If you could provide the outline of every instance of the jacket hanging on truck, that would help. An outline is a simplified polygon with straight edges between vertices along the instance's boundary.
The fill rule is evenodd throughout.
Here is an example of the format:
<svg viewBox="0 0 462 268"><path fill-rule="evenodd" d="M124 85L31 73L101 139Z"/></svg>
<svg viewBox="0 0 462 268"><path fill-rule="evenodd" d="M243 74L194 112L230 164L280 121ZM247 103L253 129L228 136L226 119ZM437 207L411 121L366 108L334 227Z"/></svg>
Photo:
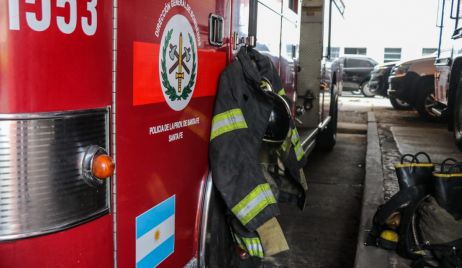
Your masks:
<svg viewBox="0 0 462 268"><path fill-rule="evenodd" d="M209 154L214 183L232 214L248 232L254 232L264 224L279 214L276 198L262 171L259 159L259 153L264 135L268 125L268 120L274 104L274 97L261 89L262 81L270 83L273 91L282 95L284 91L278 74L270 59L255 50L242 47L238 53L237 60L231 63L223 72L220 79L213 115ZM302 169L306 161L298 134L292 121L290 134L284 148L286 152L280 161L284 163L286 171L286 184L293 186L290 192L303 208L306 197L307 184ZM297 189L294 194L293 189Z"/></svg>

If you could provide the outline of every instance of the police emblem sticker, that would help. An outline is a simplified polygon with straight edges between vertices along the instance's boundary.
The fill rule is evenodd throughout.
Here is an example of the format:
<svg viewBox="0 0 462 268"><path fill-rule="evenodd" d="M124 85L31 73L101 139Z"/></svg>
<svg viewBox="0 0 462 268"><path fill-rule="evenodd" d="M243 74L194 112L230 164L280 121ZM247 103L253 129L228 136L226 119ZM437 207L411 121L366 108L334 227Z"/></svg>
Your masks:
<svg viewBox="0 0 462 268"><path fill-rule="evenodd" d="M161 38L159 58L159 69L160 81L163 95L168 105L175 111L181 111L187 106L192 97L196 83L198 62L197 45L196 37L192 26L186 17L180 14L176 14L170 18L163 30Z"/></svg>

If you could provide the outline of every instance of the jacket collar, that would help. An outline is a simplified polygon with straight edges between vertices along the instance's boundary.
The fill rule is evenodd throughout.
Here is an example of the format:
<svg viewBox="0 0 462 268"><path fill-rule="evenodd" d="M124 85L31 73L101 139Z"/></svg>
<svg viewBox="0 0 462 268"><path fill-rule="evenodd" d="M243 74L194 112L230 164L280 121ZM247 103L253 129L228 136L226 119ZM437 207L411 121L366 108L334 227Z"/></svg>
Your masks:
<svg viewBox="0 0 462 268"><path fill-rule="evenodd" d="M241 47L237 55L243 69L246 78L254 83L259 86L261 81L263 77L270 79L272 78L274 70L272 63L268 57L261 54L255 49L250 49L245 47Z"/></svg>

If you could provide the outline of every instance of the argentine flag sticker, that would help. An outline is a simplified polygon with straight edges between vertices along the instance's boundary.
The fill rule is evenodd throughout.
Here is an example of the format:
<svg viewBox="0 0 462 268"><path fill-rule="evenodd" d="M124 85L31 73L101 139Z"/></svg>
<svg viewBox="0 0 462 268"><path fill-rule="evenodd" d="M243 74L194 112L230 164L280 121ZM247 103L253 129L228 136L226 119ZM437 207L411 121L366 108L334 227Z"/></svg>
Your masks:
<svg viewBox="0 0 462 268"><path fill-rule="evenodd" d="M140 215L136 217L136 267L139 268L150 267L148 268L156 267L170 255L174 252L175 215L175 195L174 195Z"/></svg>

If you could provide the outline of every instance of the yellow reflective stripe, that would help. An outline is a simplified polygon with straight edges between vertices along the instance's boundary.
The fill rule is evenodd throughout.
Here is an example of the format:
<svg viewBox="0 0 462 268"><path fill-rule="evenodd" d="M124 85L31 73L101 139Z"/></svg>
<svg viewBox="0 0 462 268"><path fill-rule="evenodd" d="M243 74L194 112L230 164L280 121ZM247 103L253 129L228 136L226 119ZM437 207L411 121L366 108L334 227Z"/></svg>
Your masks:
<svg viewBox="0 0 462 268"><path fill-rule="evenodd" d="M289 147L290 143L289 139L286 139L281 146L282 151L285 152L286 152Z"/></svg>
<svg viewBox="0 0 462 268"><path fill-rule="evenodd" d="M287 95L286 94L285 89L283 88L280 90L279 90L277 94L281 96Z"/></svg>
<svg viewBox="0 0 462 268"><path fill-rule="evenodd" d="M213 117L212 123L212 127L210 141L217 137L223 134L234 130L247 128L247 124L243 115L241 109L237 108L218 114Z"/></svg>
<svg viewBox="0 0 462 268"><path fill-rule="evenodd" d="M263 80L262 80L260 84L260 88L263 88L261 89L265 88L269 88L269 83L267 81Z"/></svg>
<svg viewBox="0 0 462 268"><path fill-rule="evenodd" d="M443 178L450 179L454 177L462 177L462 173L458 173L446 174L437 173L433 173L434 176L439 178Z"/></svg>
<svg viewBox="0 0 462 268"><path fill-rule="evenodd" d="M264 183L257 186L245 197L236 205L232 209L232 211L241 222L244 225L251 221L254 217L267 207L268 205L276 203L276 200L272 192L268 183Z"/></svg>
<svg viewBox="0 0 462 268"><path fill-rule="evenodd" d="M304 151L302 147L300 142L300 138L298 132L296 128L292 129L292 135L291 139L292 143L294 146L294 151L296 155L296 157L298 161L301 160L304 155Z"/></svg>
<svg viewBox="0 0 462 268"><path fill-rule="evenodd" d="M249 255L257 257L264 257L263 250L260 239L258 237L256 238L248 238L242 237L242 239L249 254Z"/></svg>
<svg viewBox="0 0 462 268"><path fill-rule="evenodd" d="M303 158L304 153L303 149L300 143L298 143L294 148L294 149L296 156L296 157L298 161Z"/></svg>
<svg viewBox="0 0 462 268"><path fill-rule="evenodd" d="M431 163L401 163L403 164L399 163L401 164L395 164L395 168L410 167L432 167L435 165Z"/></svg>
<svg viewBox="0 0 462 268"><path fill-rule="evenodd" d="M292 131L292 135L291 139L292 143L294 146L298 143L300 142L300 138L297 130L295 129L297 128L293 128Z"/></svg>
<svg viewBox="0 0 462 268"><path fill-rule="evenodd" d="M241 237L237 234L233 232L232 233L232 234L239 247L243 250L250 254L249 255L258 257L262 257L264 256L263 249L261 244L261 240L257 237L251 238Z"/></svg>

